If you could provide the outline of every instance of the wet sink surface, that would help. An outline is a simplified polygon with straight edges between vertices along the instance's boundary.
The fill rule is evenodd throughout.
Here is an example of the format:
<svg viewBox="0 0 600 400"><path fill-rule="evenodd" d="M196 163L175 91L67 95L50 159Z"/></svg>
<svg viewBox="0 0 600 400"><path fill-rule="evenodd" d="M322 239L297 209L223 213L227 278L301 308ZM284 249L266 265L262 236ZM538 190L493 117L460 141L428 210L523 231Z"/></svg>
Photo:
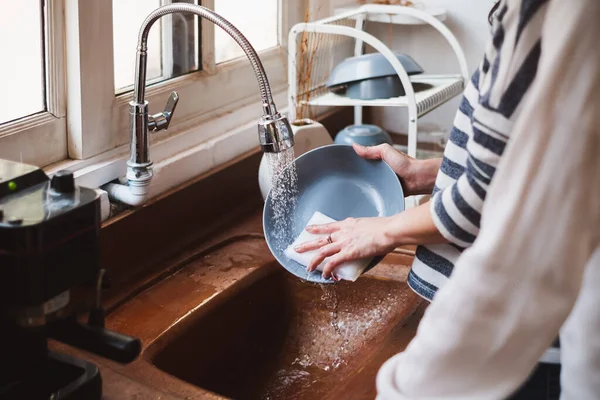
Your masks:
<svg viewBox="0 0 600 400"><path fill-rule="evenodd" d="M159 368L185 381L225 396L237 399L262 399L323 398L338 391L351 381L378 349L382 341L394 326L401 322L403 316L397 312L414 303L414 298L403 283L371 277L360 279L355 283L321 286L301 282L284 271L276 271L236 295L208 314L196 320L191 318L174 333L163 338L156 346L165 345L152 356L152 362Z"/></svg>
<svg viewBox="0 0 600 400"><path fill-rule="evenodd" d="M375 397L375 373L385 360L405 347L414 334L420 315L418 298L405 283L407 260L398 255L389 256L377 267L354 283L343 282L332 285L309 284L297 279L267 257L265 243L254 238L241 241L251 241L251 245L235 242L196 258L173 276L146 291L116 313L119 322L129 321L127 310L139 313L144 304L159 299L162 310L154 310L151 314L169 324L161 327L149 322L129 329L146 334L146 345L142 358L136 362L138 375L150 366L155 371L144 375L156 386L162 378L156 372L165 374L163 389L185 397L196 398L194 387L221 397L239 399L358 399ZM245 275L222 287L210 286L211 275L224 277L231 272L232 265L251 265L249 269L234 268L233 272L244 271ZM198 283L197 297L205 303L194 308L193 295L186 294L195 289L189 279ZM171 322L166 321L168 310L172 311ZM184 388L178 388L174 381L182 382ZM218 260L229 260L221 267ZM177 281L181 292L174 292Z"/></svg>

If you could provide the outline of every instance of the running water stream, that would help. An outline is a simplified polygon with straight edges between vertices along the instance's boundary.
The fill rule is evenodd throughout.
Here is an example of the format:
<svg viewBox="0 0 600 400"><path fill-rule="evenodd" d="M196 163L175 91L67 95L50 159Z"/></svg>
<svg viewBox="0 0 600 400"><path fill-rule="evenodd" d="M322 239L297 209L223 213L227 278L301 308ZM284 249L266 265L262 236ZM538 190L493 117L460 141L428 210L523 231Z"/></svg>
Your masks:
<svg viewBox="0 0 600 400"><path fill-rule="evenodd" d="M275 246L282 252L292 242L288 243L292 235L288 233L292 228L293 214L295 208L298 192L297 181L298 179L295 162L294 149L291 148L279 153L265 153L266 160L268 165L271 177L271 188L270 195L273 213Z"/></svg>
<svg viewBox="0 0 600 400"><path fill-rule="evenodd" d="M292 235L288 232L292 229L292 224L298 193L297 179L298 179L293 148L279 153L266 153L265 157L270 171L272 182L270 196L272 204L273 214L275 246L282 252L291 242ZM320 299L323 306L327 311L331 319L330 324L336 334L343 338L340 348L336 351L337 355L331 365L321 367L326 371L337 368L345 362L342 357L347 343L346 332L342 332L338 318L339 301L335 285L329 284L319 285L323 293ZM309 356L305 355L295 360L294 364L298 364L304 367L312 367Z"/></svg>

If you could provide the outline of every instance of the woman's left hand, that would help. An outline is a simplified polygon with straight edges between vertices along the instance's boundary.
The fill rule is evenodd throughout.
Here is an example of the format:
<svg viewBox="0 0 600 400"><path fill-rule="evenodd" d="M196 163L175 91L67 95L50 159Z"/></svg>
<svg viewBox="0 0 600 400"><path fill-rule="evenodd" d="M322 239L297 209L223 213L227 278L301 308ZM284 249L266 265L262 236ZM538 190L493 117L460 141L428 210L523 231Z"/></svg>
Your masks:
<svg viewBox="0 0 600 400"><path fill-rule="evenodd" d="M346 261L361 259L386 254L393 250L396 246L387 234L385 228L389 221L389 217L377 217L373 218L349 218L340 222L336 222L323 225L314 225L306 227L306 231L313 234L327 234L327 236L313 241L303 243L294 248L296 252L301 253L313 250L320 249L307 268L309 272L314 271L321 262L329 257L322 273L324 278L330 277L337 266ZM338 279L334 275L332 279Z"/></svg>

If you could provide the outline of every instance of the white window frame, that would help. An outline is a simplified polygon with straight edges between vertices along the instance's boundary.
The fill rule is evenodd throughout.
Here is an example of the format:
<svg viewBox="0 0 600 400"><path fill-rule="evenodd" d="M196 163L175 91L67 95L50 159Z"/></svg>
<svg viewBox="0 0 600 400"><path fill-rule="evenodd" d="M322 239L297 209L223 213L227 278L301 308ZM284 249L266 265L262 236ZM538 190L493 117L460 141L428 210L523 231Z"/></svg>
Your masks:
<svg viewBox="0 0 600 400"><path fill-rule="evenodd" d="M180 102L168 131L151 135L150 157L154 163L154 176L150 188L150 197L160 195L202 174L219 167L248 152L258 149L256 125L262 111L257 83L248 61L242 58L214 65L214 25L206 22L202 26L202 70L155 84L146 89L146 99L150 104L150 113L161 111L171 91L176 90L180 96ZM112 37L112 0L65 0L67 27L68 125L69 159L45 169L50 174L66 167L74 171L78 184L88 187L97 188L124 175L129 154L128 103L132 97L131 93L114 96L113 40L98 40L103 37ZM287 33L291 27L305 18L305 0L279 0L279 47L259 52L269 78L275 101L280 111L285 112L287 107ZM202 5L213 8L214 0L202 0ZM93 49L85 48L82 43L97 43ZM234 92L235 98L226 95Z"/></svg>
<svg viewBox="0 0 600 400"><path fill-rule="evenodd" d="M64 50L64 9L62 0L49 0L44 8L44 22L45 79L46 111L31 115L0 125L0 158L44 166L63 160L67 158L65 69ZM3 96L10 96L8 92Z"/></svg>
<svg viewBox="0 0 600 400"><path fill-rule="evenodd" d="M102 38L112 37L112 0L66 0L67 39L68 117L69 158L83 160L94 157L129 143L129 129L128 104L132 96L131 92L114 96L113 42ZM214 64L214 24L202 21L202 70L160 82L149 86L146 91L146 99L150 105L150 112L155 113L162 110L171 92L176 90L180 96L180 101L169 130L151 136L151 145L177 135L220 115L232 113L244 105L259 101L257 84L247 59L241 58L217 65ZM269 77L273 92L287 90L286 55L282 53L286 35L280 34L304 17L296 3L304 3L304 0L279 0L280 20L279 46L259 53ZM199 143L212 138L211 132L204 131L194 140ZM202 5L213 9L214 0L202 0Z"/></svg>
<svg viewBox="0 0 600 400"><path fill-rule="evenodd" d="M73 170L79 185L96 188L124 175L129 154L128 103L132 96L131 92L115 96L113 54L112 0L47 0L53 13L48 44L52 51L46 54L65 54L65 57L48 57L53 63L47 70L52 78L46 81L52 98L48 103L48 113L27 118L29 126L7 136L0 127L0 157L8 158L4 151L5 143L11 144L11 152L23 151L22 161L41 166L50 174L65 168ZM150 104L150 113L161 111L171 91L176 90L180 96L180 102L168 131L151 136L150 156L154 163L154 177L150 189L150 196L160 195L189 180L227 163L241 155L258 149L256 125L261 113L259 92L254 74L247 60L242 58L214 65L214 25L206 21L202 26L202 70L154 84L147 88L146 99ZM279 47L258 52L268 75L276 103L280 111L285 112L287 108L287 33L292 26L305 18L305 0L279 0ZM318 0L328 6L319 8L320 12L329 12L329 0ZM202 5L213 8L214 0L202 0ZM62 146L59 152L49 151L54 144Z"/></svg>
<svg viewBox="0 0 600 400"><path fill-rule="evenodd" d="M46 167L67 166L76 169L78 165L89 165L78 161L110 157L126 151L129 140L127 104L132 96L131 92L115 95L114 86L112 0L47 0L45 11L46 97L47 111L28 116L15 121L0 125L0 157ZM146 98L150 105L150 112L155 113L162 109L171 91L178 91L181 99L169 131L150 136L153 144L188 131L219 116L228 114L235 118L234 111L258 101L258 92L252 69L244 57L216 65L214 61L214 24L205 21L202 25L202 70L153 84L147 88ZM304 18L304 0L279 0L279 46L259 53L268 75L274 93L286 91L287 87L287 57L284 53L289 28ZM215 136L214 132L204 131L188 139L190 145L204 142ZM202 5L212 9L215 0L201 0ZM238 126L246 122L240 119Z"/></svg>

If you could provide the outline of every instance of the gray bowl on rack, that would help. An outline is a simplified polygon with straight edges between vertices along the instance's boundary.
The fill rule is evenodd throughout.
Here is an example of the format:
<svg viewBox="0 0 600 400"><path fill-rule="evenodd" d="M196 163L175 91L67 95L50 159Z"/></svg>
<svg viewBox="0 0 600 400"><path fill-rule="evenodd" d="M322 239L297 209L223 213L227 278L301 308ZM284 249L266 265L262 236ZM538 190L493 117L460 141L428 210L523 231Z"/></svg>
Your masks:
<svg viewBox="0 0 600 400"><path fill-rule="evenodd" d="M362 124L360 125L351 125L346 127L337 134L334 141L335 144L351 145L355 143L364 146L375 146L386 143L391 145L393 142L389 134L381 128L379 126L367 124Z"/></svg>
<svg viewBox="0 0 600 400"><path fill-rule="evenodd" d="M348 58L334 68L325 85L333 92L354 99L367 100L391 98L405 95L405 91L400 79L391 64L382 53L372 53ZM395 55L409 76L422 73L423 69L408 55L399 53ZM415 90L422 89L413 84Z"/></svg>

